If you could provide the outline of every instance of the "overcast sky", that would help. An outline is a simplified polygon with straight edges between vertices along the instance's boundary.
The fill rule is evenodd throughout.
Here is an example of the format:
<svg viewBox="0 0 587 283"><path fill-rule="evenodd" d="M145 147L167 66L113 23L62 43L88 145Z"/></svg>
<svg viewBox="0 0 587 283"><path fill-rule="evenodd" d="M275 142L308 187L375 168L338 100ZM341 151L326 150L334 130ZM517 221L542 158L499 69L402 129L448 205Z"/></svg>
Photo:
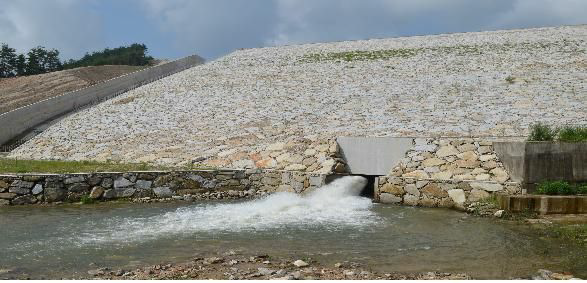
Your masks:
<svg viewBox="0 0 587 283"><path fill-rule="evenodd" d="M39 45L60 50L63 59L78 58L86 52L138 42L146 44L150 49L150 54L157 58L177 58L193 54L198 54L208 59L213 59L239 48L245 48L309 42L317 42L473 31L580 24L587 24L587 1L582 0L241 0L0 0L0 42L6 43L22 52Z"/></svg>

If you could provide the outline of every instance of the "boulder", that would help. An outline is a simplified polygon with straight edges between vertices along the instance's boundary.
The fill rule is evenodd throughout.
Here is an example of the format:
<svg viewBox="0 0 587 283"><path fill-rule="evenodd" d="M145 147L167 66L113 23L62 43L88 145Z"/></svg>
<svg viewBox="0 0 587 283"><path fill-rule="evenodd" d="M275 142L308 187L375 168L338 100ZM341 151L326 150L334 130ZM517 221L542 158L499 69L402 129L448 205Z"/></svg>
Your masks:
<svg viewBox="0 0 587 283"><path fill-rule="evenodd" d="M466 199L466 197L464 191L461 189L450 189L452 190L448 190L448 194L455 204L462 205L465 203Z"/></svg>
<svg viewBox="0 0 587 283"><path fill-rule="evenodd" d="M112 189L108 189L104 191L103 196L104 199L113 199L117 197L117 195L116 190Z"/></svg>
<svg viewBox="0 0 587 283"><path fill-rule="evenodd" d="M44 196L46 201L49 202L56 202L64 200L66 196L66 190L62 188L50 187L48 187L44 189Z"/></svg>
<svg viewBox="0 0 587 283"><path fill-rule="evenodd" d="M35 195L37 195L43 192L43 186L41 184L37 184L33 187L32 192Z"/></svg>
<svg viewBox="0 0 587 283"><path fill-rule="evenodd" d="M137 182L135 184L135 188L143 190L148 189L150 189L152 184L152 181L141 180L137 180Z"/></svg>
<svg viewBox="0 0 587 283"><path fill-rule="evenodd" d="M478 167L480 165L480 161L474 160L464 160L462 159L455 161L455 163L458 167L464 168L468 168L470 169Z"/></svg>
<svg viewBox="0 0 587 283"><path fill-rule="evenodd" d="M1 199L9 200L14 198L18 195L15 193L0 193L0 199Z"/></svg>
<svg viewBox="0 0 587 283"><path fill-rule="evenodd" d="M387 193L381 193L379 197L380 202L383 203L401 203L402 201L402 197Z"/></svg>
<svg viewBox="0 0 587 283"><path fill-rule="evenodd" d="M491 195L487 192L483 190L476 189L472 189L470 193L468 198L469 202L475 202L486 198L490 196Z"/></svg>
<svg viewBox="0 0 587 283"><path fill-rule="evenodd" d="M386 183L380 188L380 192L394 195L399 196L403 195L405 192L403 188L399 186L388 183Z"/></svg>
<svg viewBox="0 0 587 283"><path fill-rule="evenodd" d="M406 184L404 187L406 193L419 197L420 196L420 192L417 188L417 184Z"/></svg>
<svg viewBox="0 0 587 283"><path fill-rule="evenodd" d="M22 187L10 187L9 190L10 193L14 193L20 195L25 195L30 193L30 188Z"/></svg>
<svg viewBox="0 0 587 283"><path fill-rule="evenodd" d="M497 183L485 182L471 182L471 187L474 189L482 190L490 192L494 192L503 190L503 185Z"/></svg>
<svg viewBox="0 0 587 283"><path fill-rule="evenodd" d="M413 206L417 206L419 201L419 197L417 196L406 194L403 199L404 200L404 204L407 205Z"/></svg>
<svg viewBox="0 0 587 283"><path fill-rule="evenodd" d="M123 177L120 177L114 181L114 187L115 189L126 188L130 187L134 185L134 183L133 183L127 179Z"/></svg>
<svg viewBox="0 0 587 283"><path fill-rule="evenodd" d="M432 158L427 159L422 162L422 166L427 167L437 166L442 165L446 163L444 160L434 157Z"/></svg>
<svg viewBox="0 0 587 283"><path fill-rule="evenodd" d="M448 180L452 177L452 173L448 171L443 171L445 172L440 172L432 174L432 179L443 180Z"/></svg>
<svg viewBox="0 0 587 283"><path fill-rule="evenodd" d="M154 194L158 197L163 198L168 198L172 196L173 194L169 187L158 187L153 189Z"/></svg>
<svg viewBox="0 0 587 283"><path fill-rule="evenodd" d="M89 197L93 199L97 199L101 197L105 190L104 188L97 186L93 188L92 187L91 193L90 191Z"/></svg>
<svg viewBox="0 0 587 283"><path fill-rule="evenodd" d="M411 172L403 174L402 176L405 177L409 177L421 179L428 179L429 177L428 173L422 170L416 170Z"/></svg>
<svg viewBox="0 0 587 283"><path fill-rule="evenodd" d="M441 157L439 158L451 156L459 154L459 152L454 146L450 145L445 145L447 146L443 146L436 152L436 156Z"/></svg>
<svg viewBox="0 0 587 283"><path fill-rule="evenodd" d="M85 180L83 176L73 176L65 179L64 182L67 185L77 183L84 182L84 180Z"/></svg>
<svg viewBox="0 0 587 283"><path fill-rule="evenodd" d="M437 184L431 183L424 187L421 191L422 194L426 196L440 198L448 197L448 193L440 188Z"/></svg>

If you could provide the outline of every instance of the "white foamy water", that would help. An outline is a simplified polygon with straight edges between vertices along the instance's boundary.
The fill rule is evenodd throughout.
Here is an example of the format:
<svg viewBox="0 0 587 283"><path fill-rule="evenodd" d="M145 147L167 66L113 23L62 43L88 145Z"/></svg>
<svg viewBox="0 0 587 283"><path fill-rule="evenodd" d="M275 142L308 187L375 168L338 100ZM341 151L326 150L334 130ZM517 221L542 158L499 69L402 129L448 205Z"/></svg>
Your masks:
<svg viewBox="0 0 587 283"><path fill-rule="evenodd" d="M371 225L378 221L376 214L370 210L373 202L368 198L358 196L367 182L365 178L356 176L348 176L336 180L304 196L293 193L285 192L276 193L261 199L237 203L214 204L200 205L180 208L174 211L144 218L132 217L105 219L107 229L102 228L84 233L82 240L85 244L90 243L144 240L184 234L196 234L200 232L224 232L257 231L285 228L306 228L319 227L323 229L334 229L347 226L364 226Z"/></svg>

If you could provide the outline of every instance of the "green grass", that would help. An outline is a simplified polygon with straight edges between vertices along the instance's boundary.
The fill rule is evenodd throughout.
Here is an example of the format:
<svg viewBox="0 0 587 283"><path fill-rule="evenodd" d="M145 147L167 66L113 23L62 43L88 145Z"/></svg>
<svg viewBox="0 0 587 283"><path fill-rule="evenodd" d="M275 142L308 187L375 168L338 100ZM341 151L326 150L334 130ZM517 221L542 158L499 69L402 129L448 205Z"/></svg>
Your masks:
<svg viewBox="0 0 587 283"><path fill-rule="evenodd" d="M559 130L559 141L570 142L578 142L587 141L587 127L580 127L566 126Z"/></svg>
<svg viewBox="0 0 587 283"><path fill-rule="evenodd" d="M158 166L154 166L143 163L131 164L124 164L108 162L82 161L60 161L38 160L24 160L6 159L0 158L0 173L79 173L102 172L120 172L137 171L160 170L169 170L169 168Z"/></svg>
<svg viewBox="0 0 587 283"><path fill-rule="evenodd" d="M528 141L554 141L557 135L558 131L558 130L548 125L540 123L536 123L531 125L531 130L530 134L528 138Z"/></svg>
<svg viewBox="0 0 587 283"><path fill-rule="evenodd" d="M95 203L96 200L91 198L87 195L85 195L81 197L80 202L83 204L91 204Z"/></svg>
<svg viewBox="0 0 587 283"><path fill-rule="evenodd" d="M572 185L565 181L546 181L539 183L535 194L556 195L570 195L583 194L587 194L587 184L578 184Z"/></svg>

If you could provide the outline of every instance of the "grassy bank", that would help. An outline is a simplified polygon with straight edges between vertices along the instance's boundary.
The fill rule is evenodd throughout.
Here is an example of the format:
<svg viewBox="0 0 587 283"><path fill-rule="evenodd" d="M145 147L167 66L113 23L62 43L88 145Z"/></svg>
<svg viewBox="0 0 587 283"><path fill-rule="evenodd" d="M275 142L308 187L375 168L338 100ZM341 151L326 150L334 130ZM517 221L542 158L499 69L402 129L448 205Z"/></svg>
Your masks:
<svg viewBox="0 0 587 283"><path fill-rule="evenodd" d="M83 161L67 161L45 160L20 160L0 158L0 173L78 173L101 172L120 172L137 171L160 170L171 170L167 167L149 165L144 163L126 164L107 162ZM193 169L191 168L174 168L177 169Z"/></svg>

